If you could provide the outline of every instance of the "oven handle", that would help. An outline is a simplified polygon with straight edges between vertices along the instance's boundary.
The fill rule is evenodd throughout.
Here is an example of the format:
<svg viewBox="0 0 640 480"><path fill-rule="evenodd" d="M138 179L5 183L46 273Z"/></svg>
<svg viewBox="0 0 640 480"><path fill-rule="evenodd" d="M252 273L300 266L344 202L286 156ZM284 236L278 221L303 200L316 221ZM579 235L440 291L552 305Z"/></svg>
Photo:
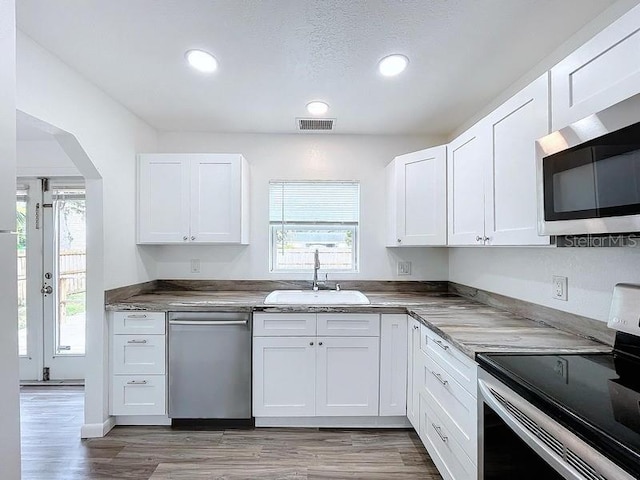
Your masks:
<svg viewBox="0 0 640 480"><path fill-rule="evenodd" d="M504 406L497 401L491 390L495 390L512 405L546 430L560 442L566 445L582 458L588 458L592 467L597 467L605 478L615 478L621 480L634 480L634 478L611 461L584 443L568 431L507 388L503 388L488 381L484 378L478 378L478 385L480 396L485 403L495 411L509 427L543 459L567 479L585 480L585 477L581 475L560 456L543 443L521 424L519 420Z"/></svg>

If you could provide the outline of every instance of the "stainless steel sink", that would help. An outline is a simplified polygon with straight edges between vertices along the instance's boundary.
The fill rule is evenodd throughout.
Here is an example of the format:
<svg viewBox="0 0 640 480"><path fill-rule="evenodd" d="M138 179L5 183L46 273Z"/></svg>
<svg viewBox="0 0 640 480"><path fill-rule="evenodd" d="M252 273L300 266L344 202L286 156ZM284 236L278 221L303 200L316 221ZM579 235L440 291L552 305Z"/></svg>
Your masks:
<svg viewBox="0 0 640 480"><path fill-rule="evenodd" d="M348 304L370 304L369 300L364 294L359 291L353 290L321 290L317 291L309 290L275 290L268 295L263 303L266 305L328 305L337 304L341 305Z"/></svg>

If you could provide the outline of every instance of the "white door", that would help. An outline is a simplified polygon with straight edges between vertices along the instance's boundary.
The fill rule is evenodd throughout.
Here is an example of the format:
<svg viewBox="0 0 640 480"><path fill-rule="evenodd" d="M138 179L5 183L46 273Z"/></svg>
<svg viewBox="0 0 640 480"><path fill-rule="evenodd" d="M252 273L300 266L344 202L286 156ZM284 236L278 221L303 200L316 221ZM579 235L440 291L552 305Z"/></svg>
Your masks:
<svg viewBox="0 0 640 480"><path fill-rule="evenodd" d="M399 244L404 246L427 245L446 245L446 200L446 145L428 149L396 157L397 181L396 190L398 211L396 219Z"/></svg>
<svg viewBox="0 0 640 480"><path fill-rule="evenodd" d="M28 195L18 197L18 208L25 208L26 222L24 248L18 247L19 302L21 306L19 314L19 340L22 380L43 380L84 379L86 308L86 241L85 194L84 187L79 184L58 184L46 181L39 183L31 181ZM24 261L26 269L21 264L28 251L28 257Z"/></svg>
<svg viewBox="0 0 640 480"><path fill-rule="evenodd" d="M306 416L315 416L315 393L316 337L253 337L253 417Z"/></svg>
<svg viewBox="0 0 640 480"><path fill-rule="evenodd" d="M492 142L490 159L485 172L485 231L488 239L485 243L491 245L526 245L549 244L549 236L539 236L537 232L536 152L535 140L549 133L549 98L548 75L545 73L489 115L487 119L490 125Z"/></svg>
<svg viewBox="0 0 640 480"><path fill-rule="evenodd" d="M487 124L481 122L460 136L449 144L447 165L448 171L448 245L484 245L484 170L489 152Z"/></svg>
<svg viewBox="0 0 640 480"><path fill-rule="evenodd" d="M316 416L378 416L379 399L379 337L317 337L317 365Z"/></svg>
<svg viewBox="0 0 640 480"><path fill-rule="evenodd" d="M191 155L191 171L190 175L191 192L190 196L191 220L191 241L205 243L239 243L241 239L241 207L242 203L241 194L241 156L233 154L203 154L199 155Z"/></svg>
<svg viewBox="0 0 640 480"><path fill-rule="evenodd" d="M170 154L140 154L138 160L138 243L182 243L190 241L189 220L189 200L190 165L189 156Z"/></svg>
<svg viewBox="0 0 640 480"><path fill-rule="evenodd" d="M410 319L408 328L407 339L407 360L408 364L407 373L407 416L416 431L419 431L419 385L415 378L419 375L420 369L418 363L420 352L420 325L418 321L414 319Z"/></svg>

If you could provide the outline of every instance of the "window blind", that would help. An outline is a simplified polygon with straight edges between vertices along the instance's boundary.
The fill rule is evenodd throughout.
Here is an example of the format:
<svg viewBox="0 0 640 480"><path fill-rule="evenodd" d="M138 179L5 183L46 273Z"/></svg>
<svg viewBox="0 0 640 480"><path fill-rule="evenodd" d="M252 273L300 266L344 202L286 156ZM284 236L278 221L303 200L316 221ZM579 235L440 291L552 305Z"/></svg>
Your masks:
<svg viewBox="0 0 640 480"><path fill-rule="evenodd" d="M357 224L359 220L359 183L342 181L272 181L269 186L270 206L269 218L271 223L330 223L337 224L342 223Z"/></svg>

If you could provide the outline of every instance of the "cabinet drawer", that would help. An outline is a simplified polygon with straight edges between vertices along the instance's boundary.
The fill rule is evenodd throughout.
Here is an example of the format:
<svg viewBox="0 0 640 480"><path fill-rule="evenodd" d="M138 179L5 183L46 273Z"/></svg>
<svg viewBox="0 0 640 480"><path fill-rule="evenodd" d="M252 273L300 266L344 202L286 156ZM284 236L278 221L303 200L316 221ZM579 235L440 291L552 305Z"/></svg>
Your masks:
<svg viewBox="0 0 640 480"><path fill-rule="evenodd" d="M318 314L318 327L317 334L325 336L346 336L353 337L374 336L376 337L380 335L380 314Z"/></svg>
<svg viewBox="0 0 640 480"><path fill-rule="evenodd" d="M165 312L152 312L137 311L133 312L113 312L113 334L157 334L161 335L165 334Z"/></svg>
<svg viewBox="0 0 640 480"><path fill-rule="evenodd" d="M425 397L430 405L437 414L447 429L465 451L473 463L477 463L477 400L468 392L443 369L433 361L430 357L426 356L421 373L421 385L420 394Z"/></svg>
<svg viewBox="0 0 640 480"><path fill-rule="evenodd" d="M164 335L112 335L113 346L112 350L113 374L165 374L165 365L166 347Z"/></svg>
<svg viewBox="0 0 640 480"><path fill-rule="evenodd" d="M263 336L316 336L316 314L280 313L255 313L253 316L253 335L258 337Z"/></svg>
<svg viewBox="0 0 640 480"><path fill-rule="evenodd" d="M426 350L428 355L432 359L441 367L475 398L477 398L477 364L471 359L461 352L451 344L426 327L422 325L421 336L421 343L426 341Z"/></svg>
<svg viewBox="0 0 640 480"><path fill-rule="evenodd" d="M166 377L163 375L113 375L111 382L111 415L162 415L166 414Z"/></svg>
<svg viewBox="0 0 640 480"><path fill-rule="evenodd" d="M424 398L421 398L420 409L420 437L429 452L431 457L438 468L439 472L445 480L475 480L478 478L477 467L468 457L462 448L453 437L450 432L435 412Z"/></svg>

